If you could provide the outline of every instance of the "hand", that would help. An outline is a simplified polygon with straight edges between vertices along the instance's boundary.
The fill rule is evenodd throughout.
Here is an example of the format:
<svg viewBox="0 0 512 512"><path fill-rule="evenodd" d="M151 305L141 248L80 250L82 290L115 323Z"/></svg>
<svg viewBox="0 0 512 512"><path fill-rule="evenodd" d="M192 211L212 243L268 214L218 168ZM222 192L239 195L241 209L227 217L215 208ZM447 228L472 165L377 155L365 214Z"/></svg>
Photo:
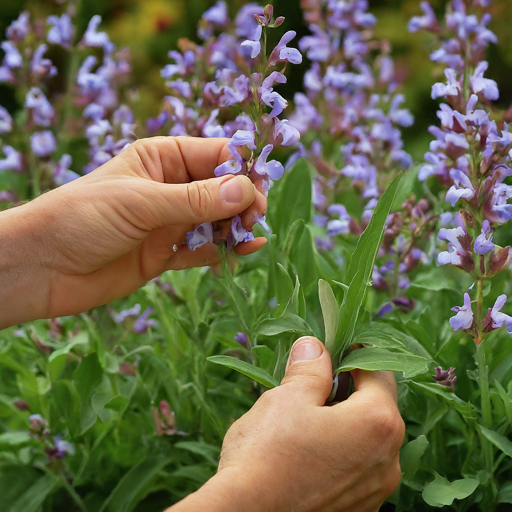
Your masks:
<svg viewBox="0 0 512 512"><path fill-rule="evenodd" d="M396 384L392 373L352 371L355 391L346 401L330 407L324 406L332 385L332 373L330 357L324 346L315 338L302 338L296 342L292 350L285 377L280 386L263 394L250 411L231 426L224 440L218 474L200 490L172 508L168 512L194 512L207 503L210 511L281 512L376 512L387 497L394 492L400 480L399 450L404 437L404 425L396 406Z"/></svg>
<svg viewBox="0 0 512 512"><path fill-rule="evenodd" d="M27 320L75 314L130 294L149 280L167 270L216 264L219 260L218 248L213 244L206 244L192 253L183 243L186 233L201 223L222 220L243 212L242 223L249 230L254 224L254 217L264 215L267 202L260 185L254 186L246 176L214 178L214 168L230 157L225 139L199 139L183 137L157 137L138 141L94 172L48 193L25 205L0 213L0 302L8 306L0 311L0 328ZM259 249L267 240L261 238L236 247L237 254L248 254Z"/></svg>

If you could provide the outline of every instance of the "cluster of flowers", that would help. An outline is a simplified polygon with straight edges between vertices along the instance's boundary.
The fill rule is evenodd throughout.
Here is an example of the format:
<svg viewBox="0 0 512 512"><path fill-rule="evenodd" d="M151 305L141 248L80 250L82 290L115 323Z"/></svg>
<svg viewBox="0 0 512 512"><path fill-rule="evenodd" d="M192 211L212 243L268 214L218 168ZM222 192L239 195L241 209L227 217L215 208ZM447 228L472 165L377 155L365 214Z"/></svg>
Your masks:
<svg viewBox="0 0 512 512"><path fill-rule="evenodd" d="M205 43L196 45L187 40L180 41L182 52L170 51L169 56L175 61L162 69L162 75L172 94L165 98L163 111L159 116L146 122L149 135L160 133L209 137L230 137L228 146L233 158L216 168L215 173L219 177L227 174L248 175L261 191L267 194L273 182L283 177L284 169L280 162L267 159L276 145L287 146L295 144L299 139L299 133L287 120L279 117L288 103L275 89L276 85L286 83L285 71L288 63L297 64L303 62L299 50L286 46L297 34L293 31L286 32L274 49L267 55L267 38L269 30L280 26L284 21L283 17L274 18L273 8L270 4L264 8L252 3L245 5L232 22L229 18L225 2L219 1L216 5L206 11L199 22L198 35ZM242 226L240 216L234 216L226 232L220 225L203 224L187 235L188 247L193 250L207 243L226 239L228 248L253 239L253 234ZM266 228L265 218L254 219Z"/></svg>
<svg viewBox="0 0 512 512"><path fill-rule="evenodd" d="M339 235L360 234L368 224L379 197L397 169L408 169L412 164L412 158L404 151L400 128L410 126L414 119L407 109L401 107L405 97L397 91L398 83L388 42L373 40L373 27L377 20L368 10L368 0L350 0L343 2L328 0L302 0L304 16L312 34L301 39L299 47L313 63L304 78L305 93L297 93L294 98L295 110L289 122L300 131L302 140L298 150L287 163L288 168L298 157L305 156L315 167L318 173L314 183L314 205L318 213L314 221L325 230L327 237L317 237L317 246L323 250L331 250L334 245L333 238ZM410 285L407 274L427 257L417 244L434 226L429 202L409 200L403 206L402 211L391 216L388 221L385 241L379 254L387 260L374 270L373 281L375 288L387 291L392 300L383 305L378 314L383 315L397 306L408 312L414 306L413 302L399 294ZM346 188L349 180L360 196L362 213L348 212L346 207L338 202L341 194ZM335 141L324 146L322 142Z"/></svg>
<svg viewBox="0 0 512 512"><path fill-rule="evenodd" d="M30 430L30 435L37 441L44 445L44 449L48 456L50 462L57 459L62 459L69 455L74 455L75 451L73 444L63 439L60 435L51 436L51 432L49 428L48 421L39 414L33 414L29 416Z"/></svg>
<svg viewBox="0 0 512 512"><path fill-rule="evenodd" d="M506 202L512 197L512 187L504 183L505 178L512 175L512 135L505 121L499 124L490 119L491 103L500 96L496 82L483 76L489 64L484 60L487 45L498 42L496 36L487 27L491 17L487 9L491 0L452 0L448 6L444 24L439 23L428 1L420 4L425 15L412 18L408 27L413 32L423 29L436 34L443 44L431 54L431 60L445 64L446 83L436 83L432 88L432 99L443 98L447 103L441 103L438 114L442 127L431 126L430 131L435 138L430 145L430 151L424 156L427 162L421 169L419 175L420 181L434 175L440 183L447 186L446 199L452 207L459 205L460 211L453 215L447 211L443 219L453 222L454 228L440 228L438 238L448 243L448 250L440 252L438 259L440 265L451 264L464 270L474 278L477 285L476 298L477 314L473 313L470 292L464 294L464 306L452 308L457 314L449 321L454 330L463 330L472 335L476 343L480 343L485 334L506 324L507 332L512 333L512 317L500 312L508 298L502 294L482 319L483 282L509 267L512 257L512 247L500 247L492 242L495 227L502 225L512 219L512 206Z"/></svg>
<svg viewBox="0 0 512 512"><path fill-rule="evenodd" d="M75 45L75 29L73 24L76 7L71 1L62 16L51 15L43 23L31 21L28 12L23 12L8 28L6 34L7 39L0 44L4 54L0 70L0 83L10 84L16 88L24 114L16 116L17 123L5 108L0 106L0 134L5 142L0 148L4 156L0 161L0 171L11 171L19 173L28 173L33 196L38 195L42 189L55 185L59 186L77 178L79 174L69 169L73 161L67 151L69 134L79 132L89 125L86 133L90 146L90 162L83 171L89 172L117 154L133 140L133 117L127 107L118 108L118 89L123 79L130 71L126 50L116 51L107 34L97 30L102 18L96 15L92 18L81 41ZM45 56L51 46L62 47L68 54L68 80L64 94L55 94L49 98L48 91L54 89L52 79L60 72L51 60ZM77 71L81 53L96 51L100 47L103 52L103 62L98 68L95 55L87 55ZM71 113L76 107L83 110L82 122L77 124ZM0 200L16 201L16 197L13 192L3 191ZM19 195L23 197L28 194L20 189ZM108 120L110 114L113 119L113 124Z"/></svg>

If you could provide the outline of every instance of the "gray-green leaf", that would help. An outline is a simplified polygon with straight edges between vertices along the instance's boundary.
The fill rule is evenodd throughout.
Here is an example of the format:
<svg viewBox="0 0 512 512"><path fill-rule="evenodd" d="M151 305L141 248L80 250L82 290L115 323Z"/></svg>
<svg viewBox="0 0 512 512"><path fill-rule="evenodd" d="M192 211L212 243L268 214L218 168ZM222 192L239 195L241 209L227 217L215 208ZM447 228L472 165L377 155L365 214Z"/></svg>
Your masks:
<svg viewBox="0 0 512 512"><path fill-rule="evenodd" d="M436 473L435 476L435 480L428 484L423 491L422 496L425 502L429 505L438 508L451 505L455 499L460 500L468 497L475 491L479 484L479 480L468 478L466 478L450 482L443 477Z"/></svg>
<svg viewBox="0 0 512 512"><path fill-rule="evenodd" d="M325 328L325 338L324 342L328 351L331 353L333 348L339 319L339 307L331 287L326 281L320 279L318 284L319 286L319 296Z"/></svg>
<svg viewBox="0 0 512 512"><path fill-rule="evenodd" d="M504 436L490 429L484 427L478 424L478 428L487 439L509 457L512 457L512 442Z"/></svg>

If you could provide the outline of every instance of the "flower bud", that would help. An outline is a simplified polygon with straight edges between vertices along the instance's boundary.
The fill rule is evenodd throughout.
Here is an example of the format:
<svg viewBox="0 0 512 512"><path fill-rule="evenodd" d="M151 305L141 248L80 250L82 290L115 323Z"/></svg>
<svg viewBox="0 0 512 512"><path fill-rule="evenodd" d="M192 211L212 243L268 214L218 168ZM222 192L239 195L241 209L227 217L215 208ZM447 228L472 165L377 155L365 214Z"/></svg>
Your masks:
<svg viewBox="0 0 512 512"><path fill-rule="evenodd" d="M267 25L271 20L273 16L274 9L272 5L271 4L267 4L264 9L264 15L267 21Z"/></svg>
<svg viewBox="0 0 512 512"><path fill-rule="evenodd" d="M512 249L510 246L503 248L496 246L490 257L486 274L486 277L491 277L499 273L508 268L512 260Z"/></svg>
<svg viewBox="0 0 512 512"><path fill-rule="evenodd" d="M285 21L285 17L281 16L279 16L275 21L273 25L273 28L276 28L280 26Z"/></svg>

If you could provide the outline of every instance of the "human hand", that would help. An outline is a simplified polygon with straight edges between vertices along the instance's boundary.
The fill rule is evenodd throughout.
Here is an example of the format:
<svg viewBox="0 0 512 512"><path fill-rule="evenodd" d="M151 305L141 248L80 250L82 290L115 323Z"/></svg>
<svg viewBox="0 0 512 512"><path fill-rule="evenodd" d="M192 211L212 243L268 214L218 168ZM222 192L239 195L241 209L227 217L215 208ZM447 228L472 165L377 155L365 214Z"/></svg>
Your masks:
<svg viewBox="0 0 512 512"><path fill-rule="evenodd" d="M174 512L199 510L202 504L208 502L211 511L278 512L375 512L398 485L401 475L399 460L399 451L404 435L404 425L396 405L396 385L393 373L352 371L355 391L346 401L329 407L323 406L332 388L332 368L329 354L323 345L315 338L300 338L293 347L285 377L280 386L264 393L250 411L232 425L224 440L218 474L196 493L170 509Z"/></svg>
<svg viewBox="0 0 512 512"><path fill-rule="evenodd" d="M253 185L245 176L214 178L214 168L231 157L224 139L200 139L184 137L157 137L138 141L94 172L68 184L44 194L31 203L0 213L0 299L5 306L0 313L0 328L27 320L75 314L130 294L146 282L167 270L216 264L219 260L218 247L209 243L192 252L183 243L186 233L202 223L222 220L241 213L244 227L250 229L254 224L254 217L264 215L267 203L260 184ZM257 250L266 242L263 237L236 247L237 254L248 254Z"/></svg>

